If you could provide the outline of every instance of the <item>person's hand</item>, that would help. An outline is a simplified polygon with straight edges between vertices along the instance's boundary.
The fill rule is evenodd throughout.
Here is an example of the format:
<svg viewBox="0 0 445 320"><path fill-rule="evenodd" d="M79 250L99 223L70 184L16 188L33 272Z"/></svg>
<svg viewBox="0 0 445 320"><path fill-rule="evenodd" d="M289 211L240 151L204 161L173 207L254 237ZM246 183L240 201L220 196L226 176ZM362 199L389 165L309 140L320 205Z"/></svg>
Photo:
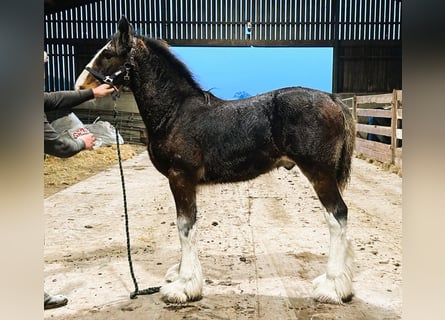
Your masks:
<svg viewBox="0 0 445 320"><path fill-rule="evenodd" d="M92 150L94 146L94 143L96 139L92 133L80 136L79 135L79 139L83 140L85 144L85 149L88 150Z"/></svg>
<svg viewBox="0 0 445 320"><path fill-rule="evenodd" d="M112 93L114 90L114 88L107 84L102 84L92 89L93 93L95 98L99 97L103 97L107 95Z"/></svg>

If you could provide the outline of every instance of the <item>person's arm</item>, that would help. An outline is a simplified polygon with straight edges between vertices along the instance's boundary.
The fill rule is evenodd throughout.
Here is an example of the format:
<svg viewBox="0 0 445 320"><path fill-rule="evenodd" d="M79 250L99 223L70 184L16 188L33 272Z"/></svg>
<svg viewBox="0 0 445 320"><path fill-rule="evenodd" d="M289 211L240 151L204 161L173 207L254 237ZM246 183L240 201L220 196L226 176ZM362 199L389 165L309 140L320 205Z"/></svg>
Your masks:
<svg viewBox="0 0 445 320"><path fill-rule="evenodd" d="M44 92L44 110L48 111L61 108L72 108L84 102L94 98L94 94L92 89L84 89L86 90L66 91Z"/></svg>
<svg viewBox="0 0 445 320"><path fill-rule="evenodd" d="M63 158L70 157L85 149L92 150L94 145L95 139L94 134L85 134L73 140L67 131L60 133L55 130L48 121L45 113L44 118L44 153ZM47 92L44 93L44 107L45 111L61 108L71 108L91 99L98 97L103 97L113 92L115 90L107 84L103 84L91 89L67 91Z"/></svg>
<svg viewBox="0 0 445 320"><path fill-rule="evenodd" d="M91 150L94 145L95 138L93 134L89 134L81 136L77 139L73 139L67 131L60 133L55 130L47 120L46 115L44 117L44 153L62 158L67 158L72 156L85 149Z"/></svg>
<svg viewBox="0 0 445 320"><path fill-rule="evenodd" d="M72 108L82 103L97 97L103 97L111 93L115 90L107 84L102 84L92 89L88 89L67 91L44 92L44 110L48 111L60 108Z"/></svg>

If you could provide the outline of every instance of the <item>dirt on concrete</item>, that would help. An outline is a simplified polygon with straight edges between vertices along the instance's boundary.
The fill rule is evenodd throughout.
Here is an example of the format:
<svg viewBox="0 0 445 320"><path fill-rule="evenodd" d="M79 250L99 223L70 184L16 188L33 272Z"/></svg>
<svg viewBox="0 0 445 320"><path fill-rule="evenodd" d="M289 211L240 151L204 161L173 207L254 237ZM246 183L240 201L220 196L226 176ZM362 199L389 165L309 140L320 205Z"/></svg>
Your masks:
<svg viewBox="0 0 445 320"><path fill-rule="evenodd" d="M122 184L117 162L108 164L97 173L92 170L93 159L80 166L89 167L90 176L70 185L66 181L59 189L46 193L50 162L45 162L45 201L44 288L49 293L66 295L70 301L65 307L44 311L44 319L310 319L401 319L402 299L402 177L361 159L354 158L351 182L343 194L349 209L348 231L355 248L354 288L355 295L352 301L343 305L332 305L315 302L311 297L312 279L325 272L329 242L329 233L323 217L323 209L310 184L297 168L290 171L281 168L247 182L200 187L198 195L198 244L205 282L202 300L181 305L167 304L161 301L159 293L129 299L135 288L130 274L127 254ZM179 261L180 252L173 199L166 179L154 169L143 146L138 146L123 164L133 268L140 289L163 284L165 273L169 267ZM93 156L93 152L99 153L100 148L88 154L84 152L81 156Z"/></svg>

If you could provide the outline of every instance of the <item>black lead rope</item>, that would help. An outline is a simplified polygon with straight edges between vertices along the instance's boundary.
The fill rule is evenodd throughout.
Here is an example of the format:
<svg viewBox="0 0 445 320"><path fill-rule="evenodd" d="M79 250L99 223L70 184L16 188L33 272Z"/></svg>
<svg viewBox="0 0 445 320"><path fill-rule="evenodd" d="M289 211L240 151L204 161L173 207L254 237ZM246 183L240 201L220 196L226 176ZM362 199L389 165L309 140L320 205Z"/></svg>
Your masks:
<svg viewBox="0 0 445 320"><path fill-rule="evenodd" d="M129 65L125 65L120 68L114 73L110 76L106 76L95 70L89 67L86 67L86 70L90 72L96 79L113 87L114 91L112 94L112 98L114 101L114 113L115 133L119 165L121 180L123 195L124 208L125 218L125 222L127 245L127 253L130 271L133 282L135 287L135 291L130 294L130 299L135 299L139 295L148 295L156 293L160 291L161 286L146 288L148 289L139 290L137 281L134 273L131 255L130 239L128 219L128 215L126 195L125 183L122 164L119 140L118 127L118 123L117 118L118 112L116 106L116 99L120 96L117 88L114 84L114 79L125 71L124 79L128 80L130 67Z"/></svg>
<svg viewBox="0 0 445 320"><path fill-rule="evenodd" d="M123 196L124 207L125 217L125 222L127 245L127 253L130 270L131 276L135 287L135 291L130 294L130 299L135 299L139 295L150 295L159 292L161 287L159 286L146 288L148 289L139 290L137 281L134 273L131 256L130 239L128 219L127 203L124 177L122 164L120 148L118 130L118 125L117 116L118 114L115 103L114 108L114 112L115 132L117 149L119 166L120 171ZM117 100L115 96L113 96L113 100Z"/></svg>

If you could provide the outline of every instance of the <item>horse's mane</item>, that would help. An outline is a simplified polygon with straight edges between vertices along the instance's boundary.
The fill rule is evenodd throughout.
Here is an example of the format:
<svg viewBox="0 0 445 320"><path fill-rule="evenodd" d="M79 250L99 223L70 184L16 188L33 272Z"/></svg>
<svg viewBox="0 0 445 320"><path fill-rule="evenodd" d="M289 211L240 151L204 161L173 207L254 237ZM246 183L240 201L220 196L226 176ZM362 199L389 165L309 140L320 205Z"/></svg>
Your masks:
<svg viewBox="0 0 445 320"><path fill-rule="evenodd" d="M197 90L202 91L202 89L199 84L195 80L193 75L186 65L181 61L173 54L169 48L167 43L162 40L152 39L144 37L143 39L146 46L150 48L153 52L167 60L169 64L173 65L175 69L181 76L185 78L190 85Z"/></svg>

